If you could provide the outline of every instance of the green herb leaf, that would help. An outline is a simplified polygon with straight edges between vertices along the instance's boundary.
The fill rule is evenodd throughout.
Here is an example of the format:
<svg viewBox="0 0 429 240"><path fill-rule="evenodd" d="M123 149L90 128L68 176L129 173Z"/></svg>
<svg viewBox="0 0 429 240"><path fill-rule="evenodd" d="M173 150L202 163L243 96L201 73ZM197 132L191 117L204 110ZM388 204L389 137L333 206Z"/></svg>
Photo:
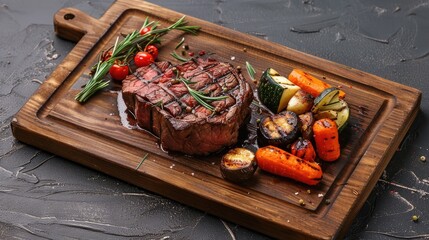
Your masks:
<svg viewBox="0 0 429 240"><path fill-rule="evenodd" d="M150 153L146 153L145 157L144 155L140 162L135 169L136 170L138 170L143 163L147 158L149 154Z"/></svg>
<svg viewBox="0 0 429 240"><path fill-rule="evenodd" d="M179 30L188 33L195 34L199 31L200 27L196 26L188 26L184 16L168 27L159 29L157 27L160 23L152 21L150 23L148 18L146 18L141 29L151 26L151 31L144 35L140 35L140 31L135 31L125 36L120 42L118 37L115 42L110 59L106 61L101 61L101 58L91 69L95 72L89 81L85 86L75 97L76 100L82 103L87 101L90 97L100 90L105 88L109 85L109 81L104 79L110 68L117 60L127 64L131 56L135 54L139 50L138 46L146 46L155 43L160 43L162 36L173 30Z"/></svg>
<svg viewBox="0 0 429 240"><path fill-rule="evenodd" d="M178 44L177 44L175 48L176 50L184 43L185 39L184 36Z"/></svg>
<svg viewBox="0 0 429 240"><path fill-rule="evenodd" d="M185 62L189 61L190 60L181 56L175 52L172 52L170 55L176 59L180 61Z"/></svg>
<svg viewBox="0 0 429 240"><path fill-rule="evenodd" d="M255 80L255 76L256 72L252 66L247 60L246 63L246 68L249 75L252 80Z"/></svg>
<svg viewBox="0 0 429 240"><path fill-rule="evenodd" d="M206 102L206 100L212 101L221 100L228 98L228 96L223 96L211 97L207 96L200 92L189 87L188 83L192 83L189 79L181 78L178 79L183 82L187 88L190 94L199 104L212 111L216 110L215 109L213 106Z"/></svg>

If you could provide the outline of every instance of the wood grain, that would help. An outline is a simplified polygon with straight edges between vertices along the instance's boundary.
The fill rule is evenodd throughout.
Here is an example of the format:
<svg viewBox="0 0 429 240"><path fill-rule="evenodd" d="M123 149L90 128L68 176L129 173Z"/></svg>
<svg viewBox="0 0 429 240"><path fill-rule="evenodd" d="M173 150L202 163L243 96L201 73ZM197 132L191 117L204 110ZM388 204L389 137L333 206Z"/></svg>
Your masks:
<svg viewBox="0 0 429 240"><path fill-rule="evenodd" d="M86 104L78 104L73 98L80 88L89 78L89 69L96 61L99 53L113 44L117 36L139 28L147 16L165 26L180 18L182 14L146 2L118 0L100 19L95 19L76 9L62 9L54 17L55 30L58 36L78 43L64 60L18 113L12 122L13 134L17 139L110 175L276 238L298 239L303 238L327 239L341 238L366 199L412 123L418 111L421 97L420 91L355 69L309 55L241 33L237 32L188 16L189 24L202 26L201 33L197 36L186 35L186 40L194 51L203 50L214 53L216 58L244 68L244 62L249 61L257 71L257 77L269 66L286 75L294 68L301 68L335 86L341 86L346 93L351 110L350 124L341 135L342 154L339 162L323 164L324 178L319 186L311 187L258 171L256 176L251 182L240 185L230 183L222 179L219 170L220 155L198 158L163 152L156 138L144 131L124 127L121 123L121 113L118 109L118 83L112 83L110 89L98 94ZM175 32L164 37L159 59L174 61L169 55L184 34ZM299 199L305 200L306 206L299 206ZM143 157L149 154L146 160L141 164ZM332 203L325 204L326 199Z"/></svg>

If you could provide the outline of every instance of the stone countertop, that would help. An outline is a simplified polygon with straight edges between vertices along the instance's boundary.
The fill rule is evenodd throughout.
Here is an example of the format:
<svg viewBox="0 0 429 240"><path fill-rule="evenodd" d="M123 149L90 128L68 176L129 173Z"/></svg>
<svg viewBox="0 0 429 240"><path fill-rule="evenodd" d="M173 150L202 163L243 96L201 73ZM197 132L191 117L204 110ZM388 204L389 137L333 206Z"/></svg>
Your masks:
<svg viewBox="0 0 429 240"><path fill-rule="evenodd" d="M54 34L52 17L59 8L75 7L95 17L100 17L111 4L112 0L0 0L0 239L62 239L66 238L95 239L269 239L266 236L128 184L28 145L18 142L11 134L10 123L14 115L75 45L58 38ZM420 111L410 130L349 230L347 239L419 239L429 238L429 167L426 159L429 155L429 127L426 123L429 111L429 78L429 1L405 1L390 0L368 1L323 1L305 0L301 1L215 0L192 1L188 0L151 0L155 4L229 28L265 39L310 54L349 66L400 83L420 89L423 93ZM417 222L412 221L412 215L420 216Z"/></svg>

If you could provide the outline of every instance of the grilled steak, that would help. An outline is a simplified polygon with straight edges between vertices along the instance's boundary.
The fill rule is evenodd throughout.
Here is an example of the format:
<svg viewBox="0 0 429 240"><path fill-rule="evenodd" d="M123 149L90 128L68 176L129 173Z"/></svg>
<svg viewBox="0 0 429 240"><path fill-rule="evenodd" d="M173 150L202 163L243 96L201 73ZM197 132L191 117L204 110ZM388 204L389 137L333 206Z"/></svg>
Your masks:
<svg viewBox="0 0 429 240"><path fill-rule="evenodd" d="M157 62L145 67L138 68L133 75L129 75L122 83L123 98L128 110L134 113L138 126L151 132L159 137L163 148L170 151L176 151L192 155L206 155L220 150L237 142L240 126L245 120L250 111L249 106L253 98L253 93L250 86L243 77L232 65L209 58L197 58L176 66L168 62ZM206 107L200 104L189 92L187 86L207 96L213 97L220 96L228 96L220 100L206 101L211 107ZM208 108L214 108L213 112Z"/></svg>

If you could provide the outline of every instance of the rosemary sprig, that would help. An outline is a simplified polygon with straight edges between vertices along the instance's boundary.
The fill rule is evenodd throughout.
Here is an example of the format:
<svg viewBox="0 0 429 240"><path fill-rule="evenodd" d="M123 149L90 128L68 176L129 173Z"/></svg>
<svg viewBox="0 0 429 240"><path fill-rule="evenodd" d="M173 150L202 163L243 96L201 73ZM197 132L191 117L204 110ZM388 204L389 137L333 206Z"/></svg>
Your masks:
<svg viewBox="0 0 429 240"><path fill-rule="evenodd" d="M189 87L189 84L193 84L194 83L189 80L184 78L179 78L179 80L183 82L187 88L191 96L201 105L210 110L214 112L215 108L213 106L206 102L207 101L213 101L226 99L229 96L223 96L211 97L204 95L205 94L201 92L193 89Z"/></svg>
<svg viewBox="0 0 429 240"><path fill-rule="evenodd" d="M246 63L246 68L249 75L252 80L255 80L255 76L256 72L252 66L247 60Z"/></svg>
<svg viewBox="0 0 429 240"><path fill-rule="evenodd" d="M96 66L95 72L93 76L90 80L85 86L83 90L78 93L75 98L77 100L80 102L85 102L96 92L108 86L109 85L109 81L103 79L109 70L110 67L116 59L115 58L111 58L106 61L102 63L100 59Z"/></svg>
<svg viewBox="0 0 429 240"><path fill-rule="evenodd" d="M150 153L146 153L143 157L140 162L135 169L136 170L138 170L143 163L147 158L149 154Z"/></svg>
<svg viewBox="0 0 429 240"><path fill-rule="evenodd" d="M94 73L89 81L85 86L75 97L76 100L82 103L87 101L90 97L100 90L108 86L110 81L103 79L111 67L115 62L117 60L126 64L129 62L129 58L137 52L141 46L146 46L150 44L161 42L160 38L172 30L179 30L188 33L195 34L199 31L200 27L196 26L188 26L184 16L166 28L157 28L160 23L152 21L150 23L147 17L143 24L142 29L146 27L151 27L150 31L144 35L140 35L140 31L136 30L124 37L120 42L118 37L114 45L110 59L106 61L100 58L98 62L93 66Z"/></svg>
<svg viewBox="0 0 429 240"><path fill-rule="evenodd" d="M178 44L177 44L175 48L176 50L184 43L185 39L184 36Z"/></svg>
<svg viewBox="0 0 429 240"><path fill-rule="evenodd" d="M185 62L189 61L189 59L183 57L178 54L174 51L171 53L170 54L171 56L180 61Z"/></svg>

